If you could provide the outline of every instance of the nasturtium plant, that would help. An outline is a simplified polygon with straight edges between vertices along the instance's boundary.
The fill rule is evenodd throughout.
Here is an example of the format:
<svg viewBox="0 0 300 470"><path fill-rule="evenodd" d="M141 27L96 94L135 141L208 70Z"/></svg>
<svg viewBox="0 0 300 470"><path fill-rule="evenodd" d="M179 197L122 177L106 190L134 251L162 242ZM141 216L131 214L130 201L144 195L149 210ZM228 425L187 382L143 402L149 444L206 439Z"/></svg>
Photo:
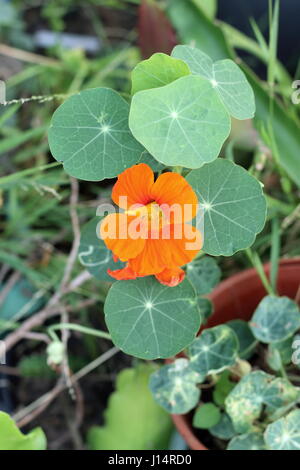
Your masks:
<svg viewBox="0 0 300 470"><path fill-rule="evenodd" d="M128 127L129 104L116 92L107 88L87 89L70 97L56 110L52 118L48 136L50 148L53 156L59 161L63 163L65 171L72 176L89 181L97 181L116 176L125 169L136 163L144 149L133 137Z"/></svg>
<svg viewBox="0 0 300 470"><path fill-rule="evenodd" d="M186 413L196 406L200 397L200 390L197 386L197 383L201 382L203 378L191 368L188 360L184 358L179 358L172 363L164 366L152 374L149 385L155 399L161 406L169 412L175 414Z"/></svg>
<svg viewBox="0 0 300 470"><path fill-rule="evenodd" d="M257 432L251 432L253 433L242 434L237 436L232 439L228 445L227 450L266 450L266 446L263 435L261 433Z"/></svg>
<svg viewBox="0 0 300 470"><path fill-rule="evenodd" d="M274 450L300 450L300 409L296 409L291 412L286 416L268 425L268 426L265 432L265 440L267 445L269 449Z"/></svg>
<svg viewBox="0 0 300 470"><path fill-rule="evenodd" d="M271 343L285 340L300 328L300 311L297 304L287 297L266 296L260 303L255 311L251 321L250 326L255 337L259 340L265 343Z"/></svg>
<svg viewBox="0 0 300 470"><path fill-rule="evenodd" d="M268 364L272 369L276 371L281 369L282 365L286 365L290 363L293 352L292 346L295 339L291 336L286 339L281 341L273 342L269 344L267 358Z"/></svg>
<svg viewBox="0 0 300 470"><path fill-rule="evenodd" d="M118 281L110 288L105 304L105 317L108 328L114 342L120 349L129 354L145 359L167 358L173 356L193 341L199 329L201 320L197 305L196 293L187 279L174 288L169 288L160 284L153 278L142 278L137 280Z"/></svg>
<svg viewBox="0 0 300 470"><path fill-rule="evenodd" d="M238 319L232 320L225 324L230 327L235 333L238 339L239 343L239 350L238 354L241 359L247 359L251 357L256 347L258 342L253 335L251 330L247 322L243 320Z"/></svg>
<svg viewBox="0 0 300 470"><path fill-rule="evenodd" d="M213 399L215 403L219 406L224 408L225 404L225 401L228 395L234 387L237 384L231 380L230 376L230 372L227 368L219 376L216 382L215 387L213 391Z"/></svg>
<svg viewBox="0 0 300 470"><path fill-rule="evenodd" d="M230 132L230 116L211 87L210 83L201 77L188 75L162 87L140 91L133 96L130 110L129 125L134 137L160 162L168 166L180 165L189 168L199 168L205 163L210 162L217 158L223 144Z"/></svg>
<svg viewBox="0 0 300 470"><path fill-rule="evenodd" d="M155 53L150 58L139 63L132 71L132 95L142 90L160 87L168 84L178 79L179 78L191 74L190 70L187 64L179 59L174 58L164 53Z"/></svg>
<svg viewBox="0 0 300 470"><path fill-rule="evenodd" d="M235 434L235 431L232 424L231 420L227 414L223 412L221 415L220 419L217 424L209 428L210 433L214 436L220 439L227 440L231 439Z"/></svg>
<svg viewBox="0 0 300 470"><path fill-rule="evenodd" d="M256 236L262 229L265 223L266 213L266 203L260 183L243 168L228 160L218 159L212 163L204 165L201 169L191 171L187 176L187 180L198 195L200 207L200 214L204 219L204 241L203 252L215 256L220 255L230 256L239 250L247 248L253 244Z"/></svg>
<svg viewBox="0 0 300 470"><path fill-rule="evenodd" d="M275 377L262 371L254 371L242 378L235 388L231 391L225 401L226 411L230 417L237 432L244 433L252 432L255 428L254 423L260 416L264 407L266 413L271 414L278 408L295 403L300 398L300 389L296 388L286 379Z"/></svg>
<svg viewBox="0 0 300 470"><path fill-rule="evenodd" d="M218 407L212 403L206 403L199 406L195 411L193 419L193 426L196 428L205 429L209 429L217 425L220 421L221 417L221 413Z"/></svg>
<svg viewBox="0 0 300 470"><path fill-rule="evenodd" d="M224 105L228 111L234 118L243 120L254 117L255 109L255 105L254 94L251 87L242 71L234 61L227 59L213 62L209 56L198 49L188 46L179 45L174 48L172 52L172 56L182 60L187 63L192 74L203 77L208 80L215 93L219 96Z"/></svg>
<svg viewBox="0 0 300 470"><path fill-rule="evenodd" d="M136 65L132 73L132 95L125 98L110 88L87 89L69 97L54 113L49 131L49 143L52 154L69 175L89 182L114 178L111 196L114 205L101 211L82 227L78 255L79 261L96 279L110 283L104 306L105 320L112 342L125 353L146 360L172 357L183 351L185 356L155 371L150 380L150 387L157 402L171 413L184 413L199 405L200 391L199 384L213 383L210 406L199 407L200 417L206 410L215 409L215 420L200 422L217 434L231 438L234 421L224 407L236 387L236 378L247 374L252 367L245 361L256 348L257 337L244 322L199 330L214 310L209 296L220 280L221 272L213 256L229 256L252 245L256 236L263 228L266 217L266 205L262 185L242 167L227 159L218 158L231 129L231 118L248 119L254 117L255 107L252 89L237 64L228 60L214 62L200 50L186 46L176 46L171 56L159 52ZM181 217L171 211L174 205L181 210ZM286 395L293 395L285 383ZM266 407L273 403L270 398ZM178 237L177 228L182 230Z"/></svg>
<svg viewBox="0 0 300 470"><path fill-rule="evenodd" d="M220 282L221 272L216 261L210 257L205 257L196 259L189 263L186 268L187 272L187 277L190 281L194 287L198 295L209 294L218 283Z"/></svg>
<svg viewBox="0 0 300 470"><path fill-rule="evenodd" d="M189 348L188 353L190 360L191 367L200 374L204 376L215 373L219 373L226 368L233 365L236 362L238 349L238 341L236 335L230 328L225 325L222 325L204 330L200 336L193 341Z"/></svg>

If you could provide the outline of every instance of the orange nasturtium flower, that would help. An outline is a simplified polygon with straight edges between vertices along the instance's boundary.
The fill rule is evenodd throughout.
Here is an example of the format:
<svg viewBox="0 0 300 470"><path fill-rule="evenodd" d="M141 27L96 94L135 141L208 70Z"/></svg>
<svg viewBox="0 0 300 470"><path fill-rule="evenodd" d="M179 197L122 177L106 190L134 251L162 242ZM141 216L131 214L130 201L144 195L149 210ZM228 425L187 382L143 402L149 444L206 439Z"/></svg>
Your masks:
<svg viewBox="0 0 300 470"><path fill-rule="evenodd" d="M177 173L167 172L160 175L154 183L154 173L148 165L141 163L125 170L120 174L112 192L112 199L124 212L110 214L103 219L100 229L101 236L107 247L113 252L115 260L119 259L127 263L125 267L114 271L108 270L109 274L116 279L130 279L150 275L154 275L160 283L170 286L176 286L184 279L185 273L180 267L191 261L202 247L202 238L199 231L190 224L186 223L192 220L197 214L198 204L197 196L191 187L183 177Z"/></svg>

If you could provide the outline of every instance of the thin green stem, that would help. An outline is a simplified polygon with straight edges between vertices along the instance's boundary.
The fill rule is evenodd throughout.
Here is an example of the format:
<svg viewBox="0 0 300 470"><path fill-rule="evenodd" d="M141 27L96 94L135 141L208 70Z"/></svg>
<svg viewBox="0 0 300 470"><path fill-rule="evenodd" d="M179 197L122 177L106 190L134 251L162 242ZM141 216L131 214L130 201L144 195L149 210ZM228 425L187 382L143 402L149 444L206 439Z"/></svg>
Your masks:
<svg viewBox="0 0 300 470"><path fill-rule="evenodd" d="M276 295L266 275L260 258L257 252L252 252L250 248L249 248L245 250L247 255L253 266L256 270L261 280L261 281L269 295Z"/></svg>
<svg viewBox="0 0 300 470"><path fill-rule="evenodd" d="M285 369L283 364L282 363L281 361L280 369L279 370L282 377L288 381L290 381Z"/></svg>
<svg viewBox="0 0 300 470"><path fill-rule="evenodd" d="M183 170L183 167L181 166L176 166L173 168L174 172L175 172L181 175Z"/></svg>
<svg viewBox="0 0 300 470"><path fill-rule="evenodd" d="M55 338L55 340L59 339L55 333L56 330L61 330L66 329L71 330L78 331L82 333L91 335L106 339L111 340L111 336L107 333L103 331L94 329L71 323L61 323L53 325L52 326L48 328L48 332L52 339Z"/></svg>
<svg viewBox="0 0 300 470"><path fill-rule="evenodd" d="M278 217L274 217L272 221L271 247L271 260L270 281L271 285L274 292L278 291L277 290L277 281L279 261L280 251L280 235L279 222Z"/></svg>

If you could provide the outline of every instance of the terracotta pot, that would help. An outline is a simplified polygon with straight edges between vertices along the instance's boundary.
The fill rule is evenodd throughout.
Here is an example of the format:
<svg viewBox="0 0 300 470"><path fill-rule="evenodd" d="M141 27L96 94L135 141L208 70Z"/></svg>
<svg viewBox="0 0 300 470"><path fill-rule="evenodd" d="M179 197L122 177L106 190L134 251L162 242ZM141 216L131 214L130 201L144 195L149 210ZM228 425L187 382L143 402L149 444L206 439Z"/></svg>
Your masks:
<svg viewBox="0 0 300 470"><path fill-rule="evenodd" d="M266 294L266 292L255 269L249 269L237 274L222 282L218 286L209 297L213 303L214 307L214 313L205 326L206 329L229 321L235 319L242 319L248 321L261 300ZM279 295L284 295L294 299L300 283L300 258L281 260L279 270L277 287ZM204 444L198 439L194 432L191 421L191 414L185 415L172 415L173 421L178 431L192 450L208 450ZM269 274L270 264L264 266L266 274Z"/></svg>

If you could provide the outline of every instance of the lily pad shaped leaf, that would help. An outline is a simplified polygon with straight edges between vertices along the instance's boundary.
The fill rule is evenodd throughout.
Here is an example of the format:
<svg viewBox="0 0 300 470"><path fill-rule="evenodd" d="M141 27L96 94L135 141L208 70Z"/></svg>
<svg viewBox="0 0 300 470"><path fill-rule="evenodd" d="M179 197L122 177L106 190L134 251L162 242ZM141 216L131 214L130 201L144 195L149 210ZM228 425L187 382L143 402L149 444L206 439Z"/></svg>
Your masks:
<svg viewBox="0 0 300 470"><path fill-rule="evenodd" d="M221 418L221 413L219 408L215 404L210 402L211 403L205 403L200 405L195 411L193 419L193 427L201 429L208 429L218 424Z"/></svg>
<svg viewBox="0 0 300 470"><path fill-rule="evenodd" d="M227 414L222 412L221 416L220 421L214 426L209 429L209 432L214 436L220 439L224 440L228 440L232 438L235 434L235 431L232 424L231 420Z"/></svg>
<svg viewBox="0 0 300 470"><path fill-rule="evenodd" d="M225 401L226 410L232 421L236 432L241 433L246 433L252 431L252 423L260 416L264 402L263 399L264 392L270 380L272 380L272 376L261 371L255 371L243 377L240 381L227 397Z"/></svg>
<svg viewBox="0 0 300 470"><path fill-rule="evenodd" d="M252 118L255 112L255 100L253 91L244 74L237 64L231 60L227 59L214 62L204 53L200 50L189 46L177 45L172 52L172 56L185 61L193 74L206 78L209 82L224 104L228 111L234 118L242 120Z"/></svg>
<svg viewBox="0 0 300 470"><path fill-rule="evenodd" d="M204 377L210 374L218 373L235 364L237 357L238 347L239 347L237 338L234 332L227 326L222 325L204 330L193 342L190 346L188 352L191 368Z"/></svg>
<svg viewBox="0 0 300 470"><path fill-rule="evenodd" d="M95 217L86 224L83 227L81 231L80 245L78 251L78 258L81 264L96 278L102 281L114 282L113 278L107 274L107 269L121 269L125 264L119 261L115 262L112 257L112 253L107 249L105 244L100 237L100 231L99 226L101 221L101 217Z"/></svg>
<svg viewBox="0 0 300 470"><path fill-rule="evenodd" d="M266 445L264 440L264 436L261 433L255 432L251 433L249 433L240 435L235 437L230 441L228 445L227 450L266 450Z"/></svg>
<svg viewBox="0 0 300 470"><path fill-rule="evenodd" d="M0 411L0 429L1 433L0 444L0 450L45 450L47 445L46 438L44 433L41 428L36 428L26 435L23 434L12 419L7 413Z"/></svg>
<svg viewBox="0 0 300 470"><path fill-rule="evenodd" d="M107 88L97 88L83 91L67 99L54 113L48 135L51 153L57 161L63 162L65 171L72 176L86 181L98 181L107 178L113 178L126 169L136 163L144 149L133 137L128 126L129 104L116 92Z"/></svg>
<svg viewBox="0 0 300 470"><path fill-rule="evenodd" d="M174 166L179 165L188 168L199 168L205 163L212 161L218 157L220 150L230 131L231 124L229 114L207 80L195 75L187 75L163 87L146 90L136 93L133 97L130 110L129 125L134 136L158 161L168 166Z"/></svg>
<svg viewBox="0 0 300 470"><path fill-rule="evenodd" d="M268 425L265 432L265 440L267 445L269 449L274 450L300 450L300 409L296 409L288 414L287 416L280 419Z"/></svg>
<svg viewBox="0 0 300 470"><path fill-rule="evenodd" d="M114 343L125 353L144 359L168 358L181 351L193 341L200 327L200 318L195 291L189 281L185 280L176 287L163 286L152 277L147 277L135 280L121 281L115 282L109 291L104 307L106 323Z"/></svg>
<svg viewBox="0 0 300 470"><path fill-rule="evenodd" d="M186 266L187 276L190 281L196 290L197 294L201 295L210 293L215 286L220 282L221 272L216 261L212 258L207 256L205 257L196 259L190 263Z"/></svg>
<svg viewBox="0 0 300 470"><path fill-rule="evenodd" d="M242 359L248 359L253 353L257 345L257 340L253 335L251 330L247 322L243 320L237 319L236 320L232 320L226 323L229 327L233 329L238 338L239 342L239 357Z"/></svg>
<svg viewBox="0 0 300 470"><path fill-rule="evenodd" d="M220 255L229 256L252 245L256 236L264 227L266 216L266 203L260 183L243 168L225 159L217 159L216 161L205 165L200 169L191 171L186 178L197 194L200 206L197 216L197 226L204 227L204 242L203 251L208 254L216 256Z"/></svg>
<svg viewBox="0 0 300 470"><path fill-rule="evenodd" d="M250 326L255 337L260 341L267 343L281 341L287 338L300 328L300 311L297 304L287 297L266 296L260 303L255 311L253 316L250 322Z"/></svg>
<svg viewBox="0 0 300 470"><path fill-rule="evenodd" d="M251 431L255 420L259 418L264 405L266 414L271 414L277 409L295 402L299 399L299 389L295 387L288 381L282 378L277 378L262 371L254 371L243 377L241 380L231 392L225 400L226 410L232 421L237 432L243 433Z"/></svg>
<svg viewBox="0 0 300 470"><path fill-rule="evenodd" d="M181 414L186 413L196 406L200 397L200 389L195 385L203 380L195 371L190 368L188 359L183 358L179 358L169 365L165 365L151 375L149 386L155 400L159 404L170 413L175 414Z"/></svg>
<svg viewBox="0 0 300 470"><path fill-rule="evenodd" d="M268 364L273 370L277 371L281 369L282 365L286 365L291 363L292 361L293 349L292 345L294 340L293 335L284 340L270 343L268 347L267 360Z"/></svg>
<svg viewBox="0 0 300 470"><path fill-rule="evenodd" d="M181 60L169 56L163 53L154 53L149 59L142 61L133 69L132 76L132 95L139 91L164 86L178 79L179 78L190 74L190 70L187 64Z"/></svg>
<svg viewBox="0 0 300 470"><path fill-rule="evenodd" d="M271 414L279 409L297 401L300 397L300 389L294 386L287 380L283 378L278 377L273 379L268 385L265 390L263 394L263 400L266 407L266 413Z"/></svg>

